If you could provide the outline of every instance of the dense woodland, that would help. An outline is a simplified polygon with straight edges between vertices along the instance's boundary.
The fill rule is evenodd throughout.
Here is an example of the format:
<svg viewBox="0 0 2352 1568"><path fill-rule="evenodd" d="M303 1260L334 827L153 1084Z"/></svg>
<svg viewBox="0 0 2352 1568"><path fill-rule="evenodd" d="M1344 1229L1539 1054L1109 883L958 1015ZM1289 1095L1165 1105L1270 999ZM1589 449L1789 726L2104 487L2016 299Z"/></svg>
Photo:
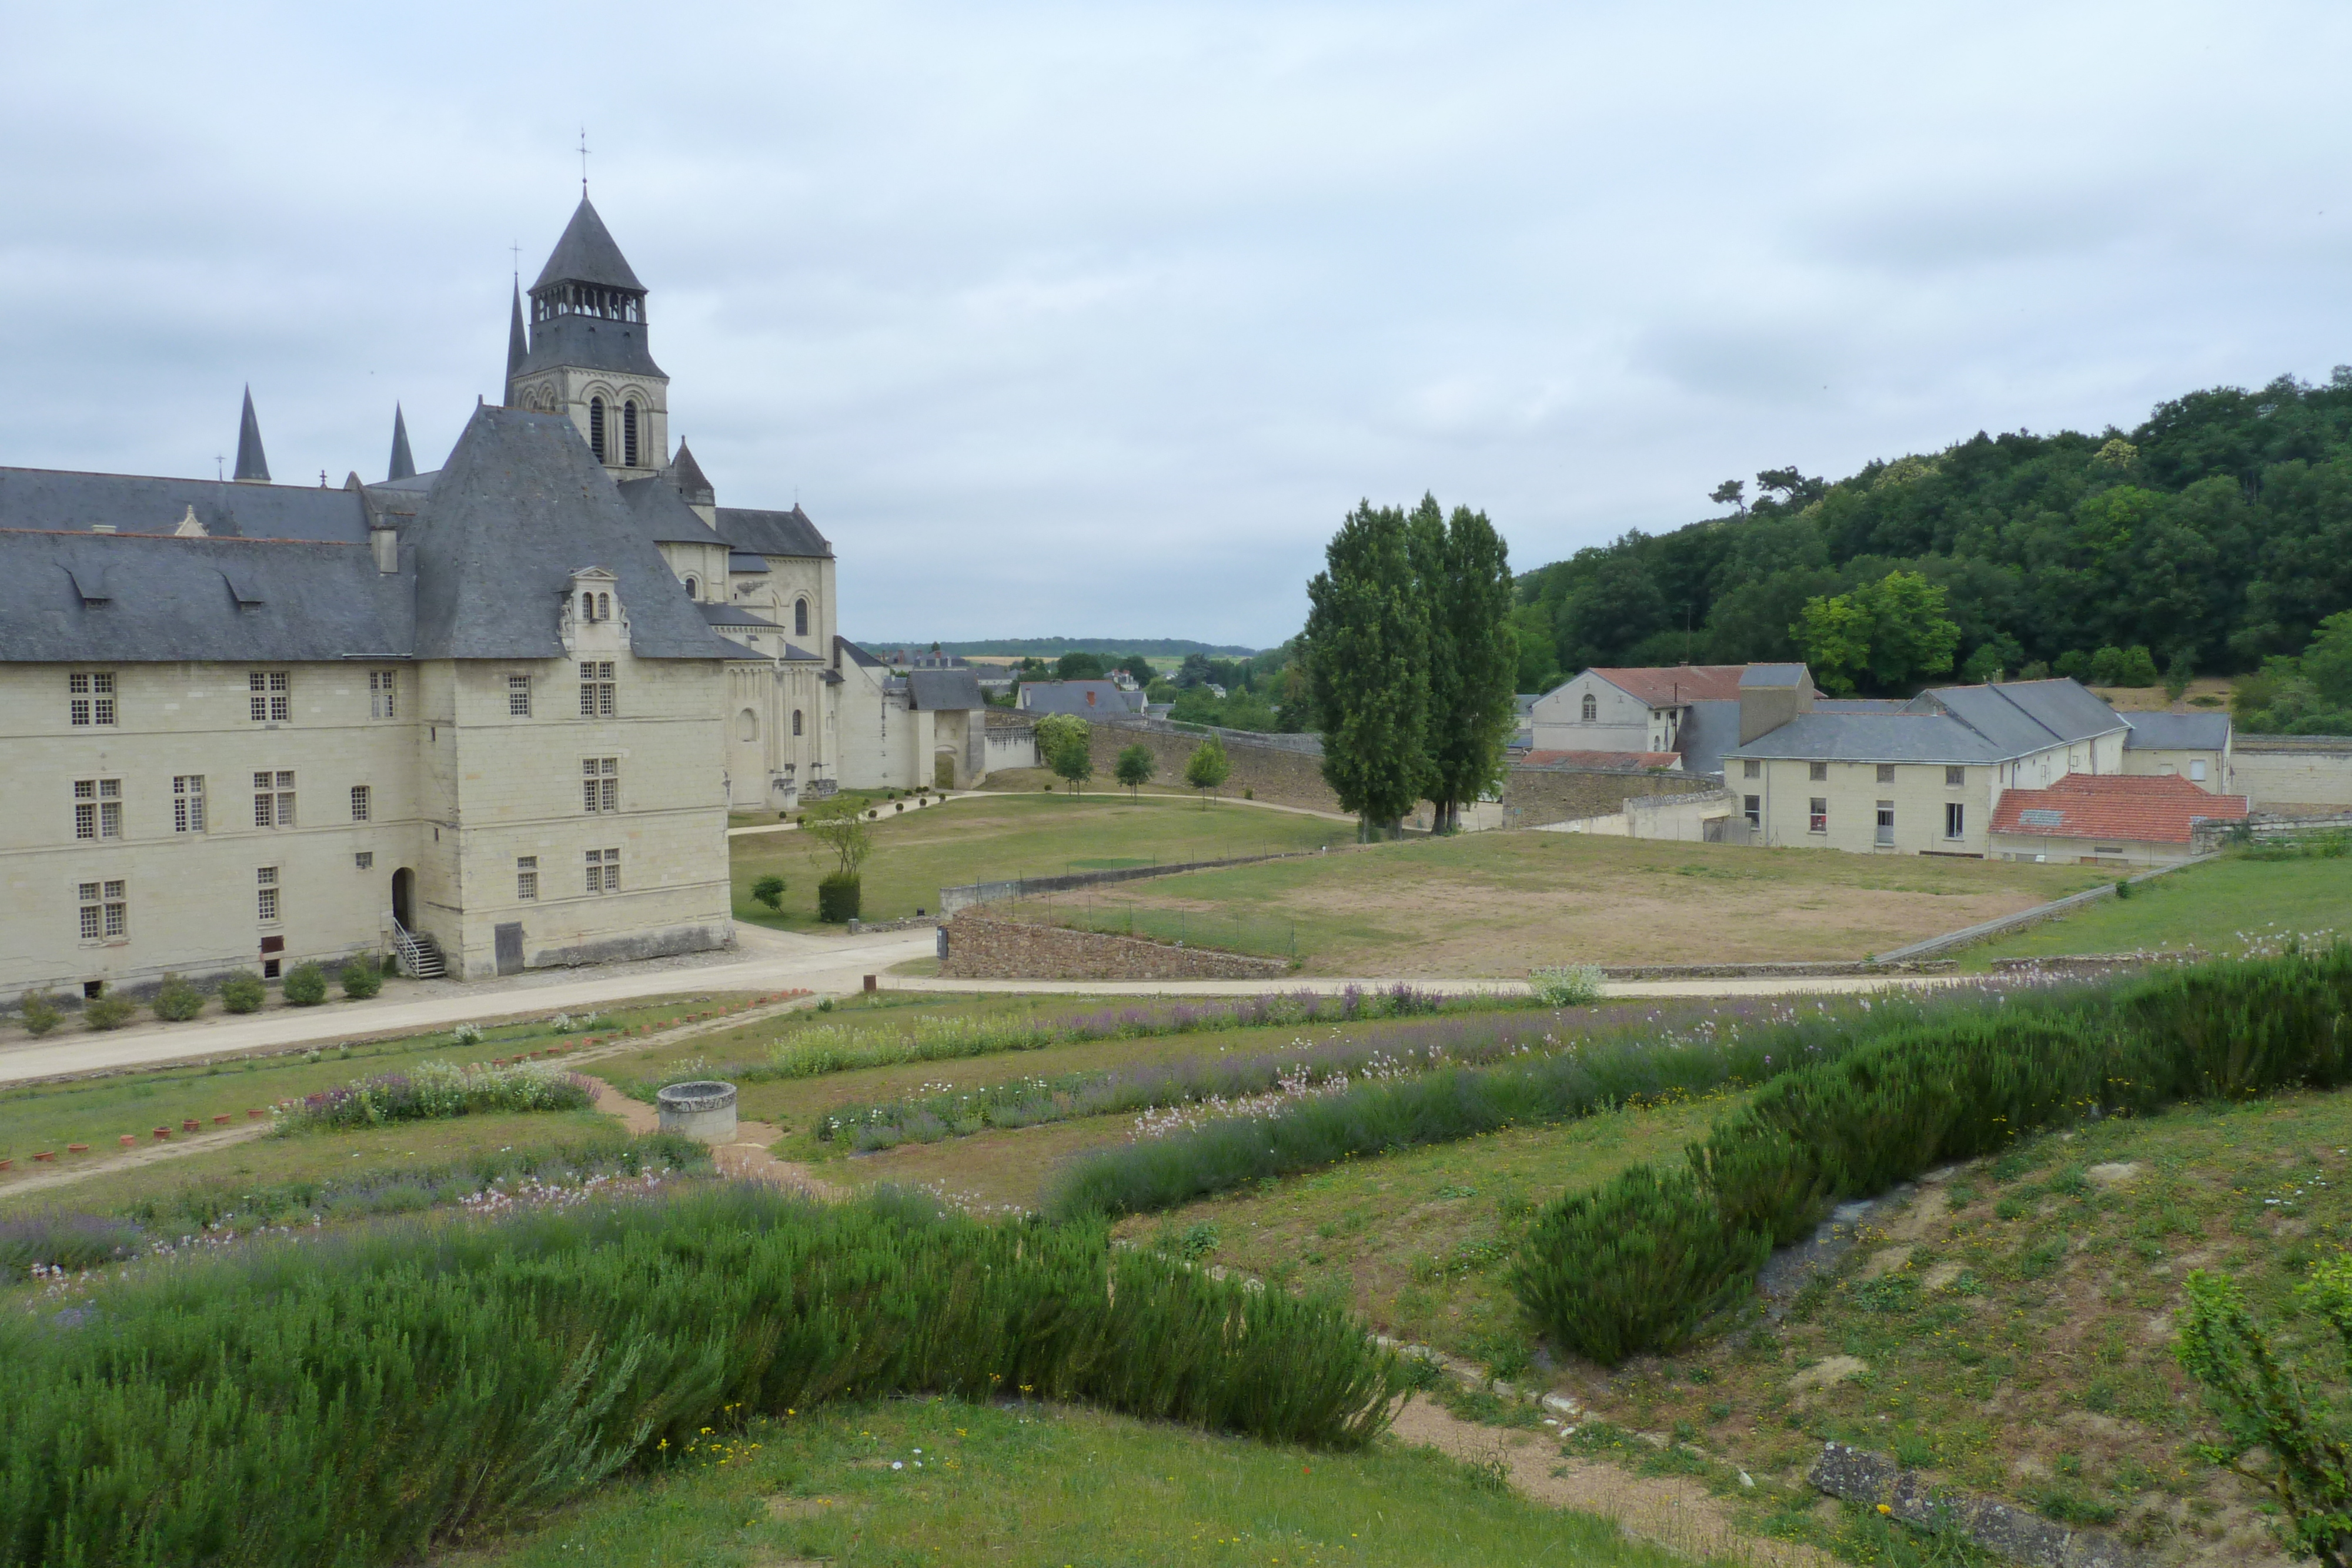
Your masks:
<svg viewBox="0 0 2352 1568"><path fill-rule="evenodd" d="M2218 387L2166 402L2132 432L1981 434L1930 456L1904 456L1833 482L1786 468L1758 475L1756 496L1728 481L1711 497L1731 513L1654 536L1637 531L1517 578L1520 692L1539 692L1587 666L1801 658L1792 629L1810 601L1863 591L1896 572L1917 574L1943 591L1942 611L1958 629L1954 672L2087 668L2095 650L2147 648L2158 664L2210 674L2253 671L2272 656L2302 654L2325 618L2352 606L2352 366L2318 387L2284 377L2256 392Z"/></svg>

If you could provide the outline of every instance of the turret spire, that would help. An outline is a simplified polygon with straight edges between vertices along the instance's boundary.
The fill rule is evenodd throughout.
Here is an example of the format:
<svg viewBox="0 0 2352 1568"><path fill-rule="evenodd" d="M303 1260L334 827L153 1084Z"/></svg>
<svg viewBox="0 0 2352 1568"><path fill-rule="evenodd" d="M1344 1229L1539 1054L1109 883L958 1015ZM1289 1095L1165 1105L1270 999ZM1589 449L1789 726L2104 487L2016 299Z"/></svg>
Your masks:
<svg viewBox="0 0 2352 1568"><path fill-rule="evenodd" d="M236 465L233 476L236 480L268 483L270 477L248 383L245 390Z"/></svg>
<svg viewBox="0 0 2352 1568"><path fill-rule="evenodd" d="M528 340L520 298L518 272L515 282L507 361L507 376L509 382L519 374L528 354Z"/></svg>
<svg viewBox="0 0 2352 1568"><path fill-rule="evenodd" d="M396 402L395 417L387 476L387 482L413 477L416 472L414 464L404 423L404 416L401 407Z"/></svg>

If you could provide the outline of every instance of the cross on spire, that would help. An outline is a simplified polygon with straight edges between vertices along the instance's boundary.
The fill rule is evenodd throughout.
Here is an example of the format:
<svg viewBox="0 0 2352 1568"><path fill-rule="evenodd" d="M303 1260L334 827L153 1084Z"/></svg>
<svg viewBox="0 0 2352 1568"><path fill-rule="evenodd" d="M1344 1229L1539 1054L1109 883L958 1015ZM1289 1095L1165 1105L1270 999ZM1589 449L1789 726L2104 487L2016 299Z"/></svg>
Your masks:
<svg viewBox="0 0 2352 1568"><path fill-rule="evenodd" d="M578 150L581 157L583 172L582 181L583 199L587 193L588 179L588 159L590 152L586 141L583 123L580 132L580 141Z"/></svg>

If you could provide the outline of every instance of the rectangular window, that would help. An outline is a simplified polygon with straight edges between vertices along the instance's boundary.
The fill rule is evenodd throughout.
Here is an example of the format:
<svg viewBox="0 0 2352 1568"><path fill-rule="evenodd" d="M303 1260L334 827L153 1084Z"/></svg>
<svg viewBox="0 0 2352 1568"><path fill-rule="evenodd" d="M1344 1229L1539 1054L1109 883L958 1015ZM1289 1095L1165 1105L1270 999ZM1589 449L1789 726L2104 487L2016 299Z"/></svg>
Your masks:
<svg viewBox="0 0 2352 1568"><path fill-rule="evenodd" d="M581 664L581 716L607 717L615 716L615 685L613 661L588 661Z"/></svg>
<svg viewBox="0 0 2352 1568"><path fill-rule="evenodd" d="M256 671L248 674L249 712L252 722L283 723L290 721L290 692L289 673L283 671L267 672Z"/></svg>
<svg viewBox="0 0 2352 1568"><path fill-rule="evenodd" d="M127 904L125 881L115 880L79 883L79 926L82 941L100 941L127 937Z"/></svg>
<svg viewBox="0 0 2352 1568"><path fill-rule="evenodd" d="M535 901L538 897L538 883L539 876L536 856L523 856L517 859L517 896L520 901Z"/></svg>
<svg viewBox="0 0 2352 1568"><path fill-rule="evenodd" d="M1760 797L1753 794L1744 796L1743 804L1745 820L1750 829L1760 829Z"/></svg>
<svg viewBox="0 0 2352 1568"><path fill-rule="evenodd" d="M254 801L254 825L257 828L292 828L296 823L295 772L289 770L257 771L253 774Z"/></svg>
<svg viewBox="0 0 2352 1568"><path fill-rule="evenodd" d="M373 856L372 852L357 852L354 856L355 868L363 871L372 869L373 864Z"/></svg>
<svg viewBox="0 0 2352 1568"><path fill-rule="evenodd" d="M1958 840L1965 837L1965 806L1959 802L1947 802L1945 810L1945 835L1947 839Z"/></svg>
<svg viewBox="0 0 2352 1568"><path fill-rule="evenodd" d="M1810 781L1826 781L1828 775L1828 766L1826 762L1816 761L1810 764Z"/></svg>
<svg viewBox="0 0 2352 1568"><path fill-rule="evenodd" d="M1810 801L1809 822L1809 831L1815 833L1826 833L1828 819L1827 801L1825 798L1811 798Z"/></svg>
<svg viewBox="0 0 2352 1568"><path fill-rule="evenodd" d="M269 866L258 868L257 873L257 917L265 924L280 920L278 867Z"/></svg>
<svg viewBox="0 0 2352 1568"><path fill-rule="evenodd" d="M617 847L585 852L585 885L587 893L615 892L620 890L620 852Z"/></svg>
<svg viewBox="0 0 2352 1568"><path fill-rule="evenodd" d="M1879 800L1876 804L1875 843L1879 846L1892 846L1895 841L1895 803L1891 800Z"/></svg>
<svg viewBox="0 0 2352 1568"><path fill-rule="evenodd" d="M617 758L583 758L583 795L584 810L590 812L612 812L619 810L618 799Z"/></svg>
<svg viewBox="0 0 2352 1568"><path fill-rule="evenodd" d="M392 719L396 717L397 671L393 670L370 671L371 716L376 719Z"/></svg>
<svg viewBox="0 0 2352 1568"><path fill-rule="evenodd" d="M526 675L510 675L506 678L510 716L530 716L531 713L530 678Z"/></svg>
<svg viewBox="0 0 2352 1568"><path fill-rule="evenodd" d="M70 723L75 727L112 726L116 723L116 675L111 672L74 673L68 675Z"/></svg>
<svg viewBox="0 0 2352 1568"><path fill-rule="evenodd" d="M1895 782L1895 769L1894 765L1879 763L1876 767L1876 781L1883 784L1890 784Z"/></svg>
<svg viewBox="0 0 2352 1568"><path fill-rule="evenodd" d="M203 833L205 830L205 798L204 793L205 780L203 776L174 776L173 792L173 831L180 833Z"/></svg>
<svg viewBox="0 0 2352 1568"><path fill-rule="evenodd" d="M1756 759L1745 759L1742 765L1742 775L1744 779L1753 779L1760 778L1760 761Z"/></svg>
<svg viewBox="0 0 2352 1568"><path fill-rule="evenodd" d="M360 785L351 788L351 806L352 821L371 821L371 789L369 786Z"/></svg>
<svg viewBox="0 0 2352 1568"><path fill-rule="evenodd" d="M1948 788L1958 788L1964 787L1966 782L1966 768L1958 766L1948 766L1945 769L1945 783Z"/></svg>
<svg viewBox="0 0 2352 1568"><path fill-rule="evenodd" d="M77 841L117 840L122 836L121 789L121 779L85 779L73 782L75 836Z"/></svg>
<svg viewBox="0 0 2352 1568"><path fill-rule="evenodd" d="M2207 765L2204 759L2193 759L2190 763L2190 778L2193 782L2203 784L2207 779Z"/></svg>

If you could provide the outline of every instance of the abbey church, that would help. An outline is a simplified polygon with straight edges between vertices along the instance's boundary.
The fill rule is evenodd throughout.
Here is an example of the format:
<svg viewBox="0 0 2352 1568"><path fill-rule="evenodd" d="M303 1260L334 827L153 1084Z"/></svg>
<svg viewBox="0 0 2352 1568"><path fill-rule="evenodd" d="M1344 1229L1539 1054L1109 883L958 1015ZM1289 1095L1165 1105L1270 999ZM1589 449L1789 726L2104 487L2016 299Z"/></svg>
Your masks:
<svg viewBox="0 0 2352 1568"><path fill-rule="evenodd" d="M732 937L726 828L730 811L784 812L841 789L971 784L984 767L983 698L968 670L894 671L838 635L834 549L803 512L723 507L686 445L669 446L667 377L650 352L646 291L584 195L536 283L514 300L502 406L478 406L440 466L418 473L398 411L385 477L331 488L272 484L253 400L247 396L233 480L187 480L0 467L0 776L10 809L0 824L0 996L37 986L94 994L96 988L380 952L418 973L467 977L724 946Z"/></svg>

